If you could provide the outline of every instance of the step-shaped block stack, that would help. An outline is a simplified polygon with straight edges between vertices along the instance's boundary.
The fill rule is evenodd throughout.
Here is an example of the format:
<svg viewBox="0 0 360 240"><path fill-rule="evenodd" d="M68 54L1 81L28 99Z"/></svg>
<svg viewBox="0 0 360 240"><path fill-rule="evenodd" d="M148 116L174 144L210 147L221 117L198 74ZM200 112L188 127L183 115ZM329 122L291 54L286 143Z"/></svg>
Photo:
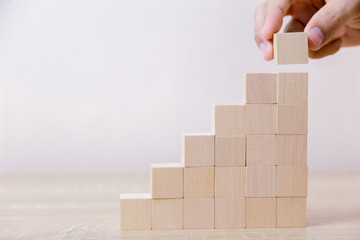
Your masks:
<svg viewBox="0 0 360 240"><path fill-rule="evenodd" d="M124 194L120 195L121 209L121 229L214 229L297 227L304 227L306 215L307 170L308 73L246 73L242 80L242 104L224 105L211 105L211 134L182 134L182 163L163 163L151 164L151 194ZM304 54L307 38L302 34L277 34L274 38L274 44L280 44L275 49L275 57L279 59L278 63L303 63L305 58L298 55ZM296 41L301 43L299 48L289 53L289 46ZM287 46L284 50L281 46Z"/></svg>

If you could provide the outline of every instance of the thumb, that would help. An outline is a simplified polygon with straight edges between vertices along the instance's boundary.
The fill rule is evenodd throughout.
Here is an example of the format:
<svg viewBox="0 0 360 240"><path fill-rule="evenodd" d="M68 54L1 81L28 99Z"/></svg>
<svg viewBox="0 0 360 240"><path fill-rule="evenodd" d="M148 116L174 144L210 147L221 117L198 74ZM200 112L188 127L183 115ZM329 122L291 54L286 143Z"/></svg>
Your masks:
<svg viewBox="0 0 360 240"><path fill-rule="evenodd" d="M323 6L319 11L314 14L303 31L308 33L309 41L309 49L314 50L318 50L329 42L346 23L349 19L353 13L354 3L359 1L345 0L336 1L338 0L332 0Z"/></svg>

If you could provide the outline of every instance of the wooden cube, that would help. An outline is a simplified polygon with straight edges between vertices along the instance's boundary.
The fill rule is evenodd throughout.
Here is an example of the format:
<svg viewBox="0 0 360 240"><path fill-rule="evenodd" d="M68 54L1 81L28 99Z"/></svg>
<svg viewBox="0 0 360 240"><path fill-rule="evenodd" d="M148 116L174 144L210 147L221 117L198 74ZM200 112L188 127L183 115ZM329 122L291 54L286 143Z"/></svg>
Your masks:
<svg viewBox="0 0 360 240"><path fill-rule="evenodd" d="M152 198L156 199L159 198L183 198L184 172L184 167L179 163L158 163L154 164L151 164L151 186Z"/></svg>
<svg viewBox="0 0 360 240"><path fill-rule="evenodd" d="M151 229L151 217L152 213L151 208L152 210L151 203L151 194L136 194L120 194L120 229L125 230L147 230Z"/></svg>
<svg viewBox="0 0 360 240"><path fill-rule="evenodd" d="M277 227L292 228L305 227L306 225L306 198L277 198Z"/></svg>
<svg viewBox="0 0 360 240"><path fill-rule="evenodd" d="M247 73L243 75L242 84L242 103L252 104L256 103L260 104L269 103L277 103L277 73Z"/></svg>
<svg viewBox="0 0 360 240"><path fill-rule="evenodd" d="M245 167L215 167L215 198L236 198L245 196L246 180L246 172Z"/></svg>
<svg viewBox="0 0 360 240"><path fill-rule="evenodd" d="M152 199L152 229L183 229L183 225L184 203L184 199Z"/></svg>
<svg viewBox="0 0 360 240"><path fill-rule="evenodd" d="M215 136L215 166L226 166L231 167L229 166L238 167L245 166L245 136Z"/></svg>
<svg viewBox="0 0 360 240"><path fill-rule="evenodd" d="M278 95L277 100L278 104L308 104L308 73L287 73L278 73L278 92L277 90Z"/></svg>
<svg viewBox="0 0 360 240"><path fill-rule="evenodd" d="M306 104L289 105L287 104L279 104L278 107L278 134L307 134L308 128L308 105Z"/></svg>
<svg viewBox="0 0 360 240"><path fill-rule="evenodd" d="M274 58L276 64L308 64L308 40L307 33L303 32L279 33L274 34L273 42L274 48Z"/></svg>
<svg viewBox="0 0 360 240"><path fill-rule="evenodd" d="M277 158L277 135L246 135L246 166L276 166Z"/></svg>
<svg viewBox="0 0 360 240"><path fill-rule="evenodd" d="M215 217L214 212L214 198L184 198L184 229L214 229L214 221Z"/></svg>
<svg viewBox="0 0 360 240"><path fill-rule="evenodd" d="M245 228L245 198L215 198L215 228L220 229Z"/></svg>
<svg viewBox="0 0 360 240"><path fill-rule="evenodd" d="M276 217L277 213L276 206L276 198L246 198L246 228L275 228L276 226Z"/></svg>
<svg viewBox="0 0 360 240"><path fill-rule="evenodd" d="M212 105L211 118L211 125L212 133L218 136L241 136L245 135L246 105Z"/></svg>
<svg viewBox="0 0 360 240"><path fill-rule="evenodd" d="M214 167L185 167L184 172L184 198L210 198L214 197Z"/></svg>
<svg viewBox="0 0 360 240"><path fill-rule="evenodd" d="M246 169L247 180L246 193L246 197L276 197L276 166L247 166Z"/></svg>
<svg viewBox="0 0 360 240"><path fill-rule="evenodd" d="M278 138L278 156L277 165L280 166L306 166L307 164L307 135L278 135L277 140Z"/></svg>
<svg viewBox="0 0 360 240"><path fill-rule="evenodd" d="M308 172L307 166L277 166L277 197L306 197L307 195Z"/></svg>
<svg viewBox="0 0 360 240"><path fill-rule="evenodd" d="M182 147L182 162L185 167L197 167L210 166L214 166L214 135L208 134L199 134L195 135L189 134L183 134L182 139L183 146Z"/></svg>
<svg viewBox="0 0 360 240"><path fill-rule="evenodd" d="M246 134L277 134L277 104L248 104L246 107Z"/></svg>

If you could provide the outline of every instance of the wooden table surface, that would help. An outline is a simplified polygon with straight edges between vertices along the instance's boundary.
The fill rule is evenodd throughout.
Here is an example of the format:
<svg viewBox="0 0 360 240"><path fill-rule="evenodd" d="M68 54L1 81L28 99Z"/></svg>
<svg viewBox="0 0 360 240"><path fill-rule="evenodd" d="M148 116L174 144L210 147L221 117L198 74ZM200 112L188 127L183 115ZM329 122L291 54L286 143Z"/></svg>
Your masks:
<svg viewBox="0 0 360 240"><path fill-rule="evenodd" d="M22 239L40 240L47 239L125 239L297 239L360 239L360 172L333 173L314 173L309 175L309 192L307 212L307 227L303 229L251 229L229 230L178 230L156 231L120 231L119 224L119 193L124 192L149 192L149 176L144 173L75 173L67 174L63 173L49 174L0 174L0 240Z"/></svg>

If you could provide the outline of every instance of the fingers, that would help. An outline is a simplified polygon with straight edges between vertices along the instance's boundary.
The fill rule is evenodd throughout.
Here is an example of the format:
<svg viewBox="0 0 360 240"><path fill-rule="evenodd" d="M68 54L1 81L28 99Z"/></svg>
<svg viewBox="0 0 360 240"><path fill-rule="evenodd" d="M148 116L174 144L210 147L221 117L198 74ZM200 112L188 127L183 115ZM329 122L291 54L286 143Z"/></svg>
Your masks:
<svg viewBox="0 0 360 240"><path fill-rule="evenodd" d="M331 39L329 43L318 50L316 51L309 51L309 57L315 59L321 58L330 55L335 54L341 47L343 42L341 38L345 33L347 28L343 27L335 34L335 35L333 39ZM287 32L302 32L304 29L304 21L306 21L306 18L302 18L302 20L300 20L293 18L286 26L284 31ZM303 15L302 12L301 15Z"/></svg>
<svg viewBox="0 0 360 240"><path fill-rule="evenodd" d="M314 14L319 10L311 4L307 2L297 1L299 2L294 2L291 11L292 20L289 22L285 29L285 32L303 32L305 27Z"/></svg>
<svg viewBox="0 0 360 240"><path fill-rule="evenodd" d="M335 40L322 47L322 48L316 51L309 51L309 57L315 59L323 58L324 57L334 54L339 51L342 45L342 40L343 39L339 38Z"/></svg>
<svg viewBox="0 0 360 240"><path fill-rule="evenodd" d="M254 38L258 46L260 47L260 43L263 42L263 38L261 32L262 27L264 23L265 19L266 2L263 2L256 8L254 18Z"/></svg>
<svg viewBox="0 0 360 240"><path fill-rule="evenodd" d="M254 38L263 55L264 59L270 61L273 57L273 51L272 38L273 34L280 30L282 24L283 18L287 11L290 6L290 0L269 0L265 1L258 6L255 13Z"/></svg>
<svg viewBox="0 0 360 240"><path fill-rule="evenodd" d="M269 0L267 6L267 8L265 14L265 21L262 30L262 35L263 35L265 39L271 40L273 38L273 34L279 31L280 30L283 23L283 19L286 15L291 5L291 4L290 0Z"/></svg>
<svg viewBox="0 0 360 240"><path fill-rule="evenodd" d="M310 20L305 28L304 32L308 32L309 40L309 49L314 51L318 50L334 39L336 35L341 29L345 25L349 18L351 18L354 13L355 1L349 0L344 0L340 1L330 1L321 8Z"/></svg>
<svg viewBox="0 0 360 240"><path fill-rule="evenodd" d="M258 46L259 46L262 41L263 37L262 36L262 28L265 20L266 2L263 2L259 5L258 5L255 11L254 20L254 38Z"/></svg>
<svg viewBox="0 0 360 240"><path fill-rule="evenodd" d="M262 2L257 8L255 12L255 16L254 23L255 21L254 30L254 38L265 60L269 61L273 58L272 53L272 43L266 39L263 38L262 33L262 28L264 24L265 18L265 13L267 5L267 2Z"/></svg>

